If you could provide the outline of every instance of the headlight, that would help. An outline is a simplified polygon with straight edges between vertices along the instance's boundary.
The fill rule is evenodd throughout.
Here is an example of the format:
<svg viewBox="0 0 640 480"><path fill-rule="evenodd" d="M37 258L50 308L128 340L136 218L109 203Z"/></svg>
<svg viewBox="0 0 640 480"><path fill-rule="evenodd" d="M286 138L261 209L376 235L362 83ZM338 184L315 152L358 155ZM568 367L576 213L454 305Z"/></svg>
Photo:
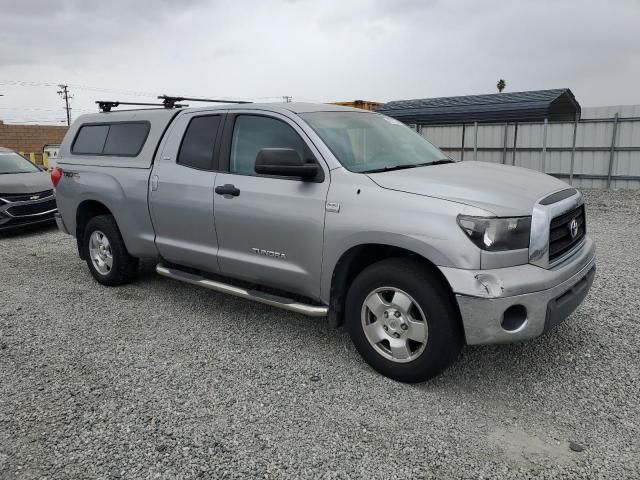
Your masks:
<svg viewBox="0 0 640 480"><path fill-rule="evenodd" d="M486 217L478 217L462 215L458 215L457 222L461 228L471 240L475 244L481 249L489 251L503 251L528 248L529 244L531 224L531 217L496 218Z"/></svg>

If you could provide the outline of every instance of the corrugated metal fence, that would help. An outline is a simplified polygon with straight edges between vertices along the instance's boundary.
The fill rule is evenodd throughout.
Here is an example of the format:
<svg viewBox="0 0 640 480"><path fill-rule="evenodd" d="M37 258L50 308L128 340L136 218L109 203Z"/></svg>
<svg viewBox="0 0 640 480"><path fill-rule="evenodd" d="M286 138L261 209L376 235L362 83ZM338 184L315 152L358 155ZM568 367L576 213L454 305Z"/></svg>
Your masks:
<svg viewBox="0 0 640 480"><path fill-rule="evenodd" d="M558 122L445 125L440 126L426 125L417 127L420 133L454 159L474 160L507 164L530 168L556 176L578 187L587 188L640 188L640 106L626 107L612 107L584 108L582 119L577 122Z"/></svg>

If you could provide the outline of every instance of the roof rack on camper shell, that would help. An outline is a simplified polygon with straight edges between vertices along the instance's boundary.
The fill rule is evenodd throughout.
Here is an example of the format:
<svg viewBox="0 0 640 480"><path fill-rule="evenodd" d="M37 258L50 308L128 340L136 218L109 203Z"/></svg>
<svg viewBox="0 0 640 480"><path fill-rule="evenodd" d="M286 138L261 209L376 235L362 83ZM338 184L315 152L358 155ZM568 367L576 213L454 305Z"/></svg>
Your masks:
<svg viewBox="0 0 640 480"><path fill-rule="evenodd" d="M103 112L110 112L114 108L122 105L137 106L150 106L168 108L162 103L154 103L132 102L110 101L103 101L102 100L94 102L99 105L99 109ZM184 104L176 104L171 108L175 107L177 108L188 107L188 105Z"/></svg>
<svg viewBox="0 0 640 480"><path fill-rule="evenodd" d="M163 105L167 108L173 108L178 106L175 102L186 101L191 101L213 103L223 103L244 104L253 103L249 101L235 100L215 99L197 98L183 97L162 95L157 98L163 100Z"/></svg>
<svg viewBox="0 0 640 480"><path fill-rule="evenodd" d="M223 103L244 104L253 103L249 101L216 99L196 98L161 95L156 98L162 100L162 103L127 102L117 101L107 101L101 100L95 102L103 112L110 112L112 109L121 105L142 106L148 106L168 108L180 108L187 107L190 105L177 103L185 100L190 101L213 103Z"/></svg>

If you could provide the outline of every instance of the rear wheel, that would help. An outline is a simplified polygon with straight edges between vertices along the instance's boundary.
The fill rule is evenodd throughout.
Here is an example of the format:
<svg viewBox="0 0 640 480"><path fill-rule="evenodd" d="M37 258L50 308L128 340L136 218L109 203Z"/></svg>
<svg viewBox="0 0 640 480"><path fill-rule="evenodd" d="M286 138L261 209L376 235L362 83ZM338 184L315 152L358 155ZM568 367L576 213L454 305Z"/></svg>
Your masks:
<svg viewBox="0 0 640 480"><path fill-rule="evenodd" d="M346 321L351 338L360 354L374 369L393 379L405 382L418 382L427 380L437 375L449 366L457 357L464 343L458 319L458 313L447 288L435 275L411 258L395 258L381 261L366 268L355 279L348 292L346 302Z"/></svg>
<svg viewBox="0 0 640 480"><path fill-rule="evenodd" d="M99 283L110 286L122 285L131 281L135 278L138 267L138 259L130 255L127 251L114 218L110 215L100 215L90 219L84 231L84 238L83 243L85 259L93 276Z"/></svg>

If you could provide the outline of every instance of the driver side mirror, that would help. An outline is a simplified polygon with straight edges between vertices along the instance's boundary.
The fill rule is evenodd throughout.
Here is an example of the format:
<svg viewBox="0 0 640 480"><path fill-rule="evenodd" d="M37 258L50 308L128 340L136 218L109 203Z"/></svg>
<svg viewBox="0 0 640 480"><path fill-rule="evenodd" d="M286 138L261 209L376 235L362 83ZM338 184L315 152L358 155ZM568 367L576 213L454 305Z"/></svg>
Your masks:
<svg viewBox="0 0 640 480"><path fill-rule="evenodd" d="M264 148L259 151L256 158L255 168L257 174L293 177L299 177L305 180L310 180L316 177L320 167L315 163L305 163L296 150L287 148Z"/></svg>

